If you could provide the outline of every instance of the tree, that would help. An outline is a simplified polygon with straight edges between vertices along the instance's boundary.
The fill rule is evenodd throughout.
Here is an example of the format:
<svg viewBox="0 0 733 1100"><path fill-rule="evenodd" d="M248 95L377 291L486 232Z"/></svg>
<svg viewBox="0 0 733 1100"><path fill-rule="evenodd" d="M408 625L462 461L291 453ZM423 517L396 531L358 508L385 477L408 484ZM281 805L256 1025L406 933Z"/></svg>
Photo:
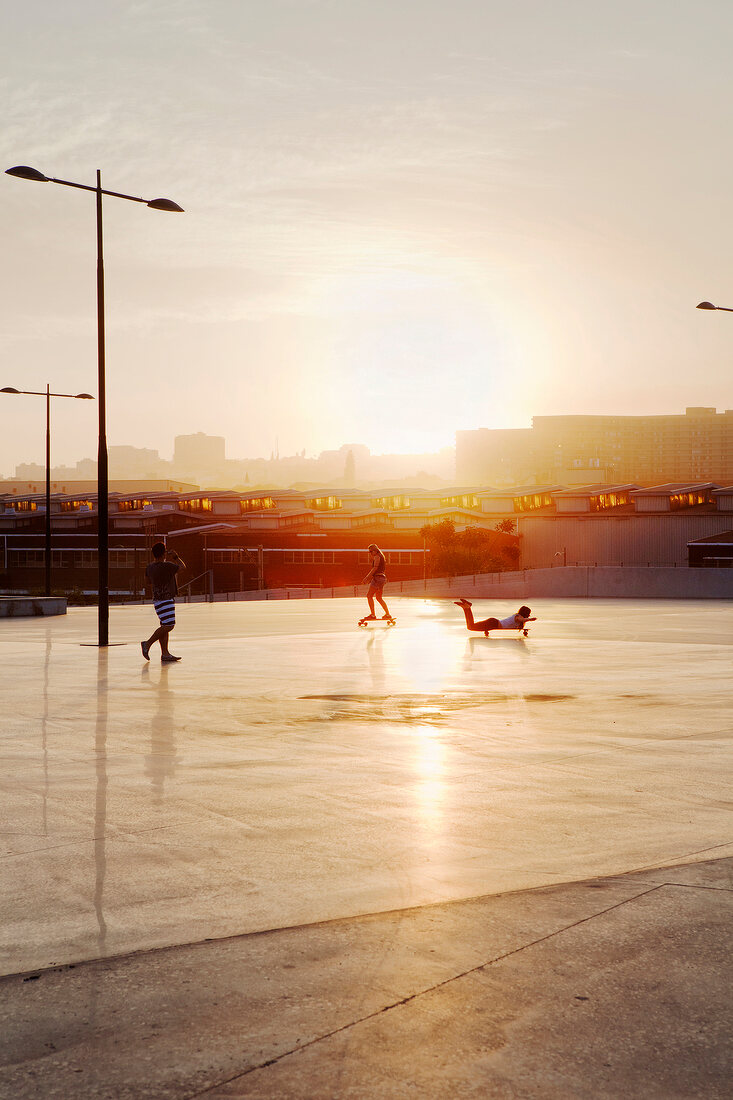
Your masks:
<svg viewBox="0 0 733 1100"><path fill-rule="evenodd" d="M508 518L500 521L495 525L495 530L502 533L513 534L515 525L514 521Z"/></svg>
<svg viewBox="0 0 733 1100"><path fill-rule="evenodd" d="M439 523L425 526L419 532L430 548L429 573L433 576L451 576L470 573L497 572L516 567L519 556L518 537L505 532L492 531L481 527L467 527L463 532L457 533L453 521L445 520Z"/></svg>

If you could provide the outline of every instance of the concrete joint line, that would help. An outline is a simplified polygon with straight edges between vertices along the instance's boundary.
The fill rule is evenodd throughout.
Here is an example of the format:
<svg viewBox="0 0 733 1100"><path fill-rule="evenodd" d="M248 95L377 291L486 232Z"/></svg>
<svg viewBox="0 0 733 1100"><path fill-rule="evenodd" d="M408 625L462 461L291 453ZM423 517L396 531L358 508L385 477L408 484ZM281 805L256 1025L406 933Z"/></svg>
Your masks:
<svg viewBox="0 0 733 1100"><path fill-rule="evenodd" d="M687 883L667 882L659 885L665 887L679 888L695 890L700 890L716 892L726 892L733 893L733 887L723 886L713 886L694 883Z"/></svg>
<svg viewBox="0 0 733 1100"><path fill-rule="evenodd" d="M274 1065L287 1058L373 1019L470 975L542 943L658 891L670 884L655 885L637 894L562 927L552 932L495 957L406 997L402 998L375 1011L314 1038L281 1054L233 1075L191 1095L190 1100L194 1100L261 1069Z"/></svg>

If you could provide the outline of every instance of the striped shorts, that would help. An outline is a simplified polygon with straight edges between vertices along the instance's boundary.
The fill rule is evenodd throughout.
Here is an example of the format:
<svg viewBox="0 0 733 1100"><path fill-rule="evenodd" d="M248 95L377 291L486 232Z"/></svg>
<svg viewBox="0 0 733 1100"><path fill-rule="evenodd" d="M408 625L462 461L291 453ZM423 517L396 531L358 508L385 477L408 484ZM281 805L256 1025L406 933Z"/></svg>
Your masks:
<svg viewBox="0 0 733 1100"><path fill-rule="evenodd" d="M162 626L167 626L171 627L175 626L175 601L172 599L165 599L167 600L154 601L154 607Z"/></svg>

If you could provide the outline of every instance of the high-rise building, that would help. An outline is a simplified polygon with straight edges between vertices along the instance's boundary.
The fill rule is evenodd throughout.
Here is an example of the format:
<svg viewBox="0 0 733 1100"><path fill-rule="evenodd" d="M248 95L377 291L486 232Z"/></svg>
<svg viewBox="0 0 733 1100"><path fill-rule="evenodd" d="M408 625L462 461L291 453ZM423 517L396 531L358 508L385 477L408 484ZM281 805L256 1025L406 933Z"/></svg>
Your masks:
<svg viewBox="0 0 733 1100"><path fill-rule="evenodd" d="M733 409L718 413L710 407L688 407L684 414L646 416L582 415L535 416L532 427L514 440L505 430L492 431L485 429L457 433L456 458L458 480L466 483L494 485L507 484L505 474L510 470L515 472L514 483L563 484L636 482L640 484L711 481L722 485L733 483ZM524 465L520 471L517 464L523 459Z"/></svg>
<svg viewBox="0 0 733 1100"><path fill-rule="evenodd" d="M189 435L180 435L175 437L174 446L174 456L173 460L176 471L183 472L208 473L217 471L225 462L225 437L210 436L202 432Z"/></svg>
<svg viewBox="0 0 733 1100"><path fill-rule="evenodd" d="M484 429L456 431L456 482L463 486L484 485L500 488L531 483L535 482L534 467L531 451L532 429Z"/></svg>

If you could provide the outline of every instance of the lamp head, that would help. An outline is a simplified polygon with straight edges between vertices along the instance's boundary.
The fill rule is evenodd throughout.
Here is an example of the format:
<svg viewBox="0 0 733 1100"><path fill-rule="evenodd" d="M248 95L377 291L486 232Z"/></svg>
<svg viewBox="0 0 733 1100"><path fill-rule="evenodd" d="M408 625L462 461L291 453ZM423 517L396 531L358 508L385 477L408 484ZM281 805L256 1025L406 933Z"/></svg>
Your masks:
<svg viewBox="0 0 733 1100"><path fill-rule="evenodd" d="M719 307L717 307L709 301L702 301L695 307L699 309L711 310L715 310Z"/></svg>
<svg viewBox="0 0 733 1100"><path fill-rule="evenodd" d="M19 394L20 391L13 387L3 387L0 392L6 393Z"/></svg>
<svg viewBox="0 0 733 1100"><path fill-rule="evenodd" d="M25 179L41 182L48 182L50 179L34 168L27 166L17 166L6 170L6 174L8 174Z"/></svg>
<svg viewBox="0 0 733 1100"><path fill-rule="evenodd" d="M93 394L85 393L79 393L73 396L77 399L85 399L94 400Z"/></svg>
<svg viewBox="0 0 733 1100"><path fill-rule="evenodd" d="M171 200L163 198L159 198L147 202L147 206L154 209L172 212L184 212L180 206Z"/></svg>

